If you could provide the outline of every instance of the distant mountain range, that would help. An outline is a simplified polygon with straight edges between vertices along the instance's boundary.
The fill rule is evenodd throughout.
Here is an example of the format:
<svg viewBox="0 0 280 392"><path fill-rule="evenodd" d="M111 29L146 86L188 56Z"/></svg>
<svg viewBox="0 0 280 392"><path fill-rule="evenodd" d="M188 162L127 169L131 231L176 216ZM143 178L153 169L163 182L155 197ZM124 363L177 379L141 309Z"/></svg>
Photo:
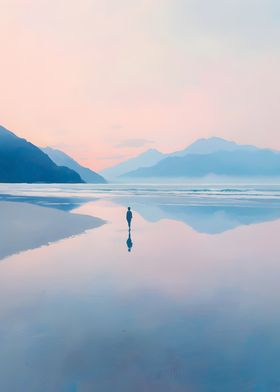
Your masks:
<svg viewBox="0 0 280 392"><path fill-rule="evenodd" d="M239 151L220 151L209 154L188 154L183 157L173 157L167 158L161 161L156 165L148 168L141 168L135 171L127 173L125 176L130 177L202 177L213 174L219 176L231 176L235 177L254 176L280 176L280 153L275 152L268 150L247 151L241 150Z"/></svg>
<svg viewBox="0 0 280 392"><path fill-rule="evenodd" d="M209 138L203 138L199 139L183 150L179 151L169 154L165 154L165 158L177 156L178 157L182 157L188 154L207 154L214 153L220 151L235 151L239 150L246 151L253 151L257 150L257 147L249 145L243 145L217 137L213 137Z"/></svg>
<svg viewBox="0 0 280 392"><path fill-rule="evenodd" d="M243 145L217 137L213 137L206 139L199 139L183 150L165 154L155 149L150 149L133 158L127 160L110 168L103 170L102 174L112 181L123 181L128 182L146 179L163 179L204 178L212 175L222 177L280 177L280 152L267 149L262 149L249 145ZM59 150L48 147L41 149L24 139L20 138L5 128L0 126L0 182L21 183L84 183L106 183L105 177L81 165L68 155Z"/></svg>
<svg viewBox="0 0 280 392"><path fill-rule="evenodd" d="M40 182L45 183L84 183L79 174L67 167L62 166L58 166L44 153L37 147L24 139L18 137L13 133L0 125L0 182L11 183L36 183Z"/></svg>
<svg viewBox="0 0 280 392"><path fill-rule="evenodd" d="M54 149L50 147L46 147L41 150L48 155L53 162L59 166L65 166L73 170L79 174L83 181L87 183L106 183L107 181L100 175L88 168L82 166L67 154L57 149Z"/></svg>
<svg viewBox="0 0 280 392"><path fill-rule="evenodd" d="M260 149L254 146L248 145L243 145L217 137L213 137L208 139L199 139L185 149L168 154L163 154L153 149L154 162L151 164L149 159L146 160L146 156L150 156L151 150L136 157L107 170L108 176L115 180L124 181L129 179L152 178L202 178L209 175L239 177L257 177L280 176L280 153L269 149ZM117 173L119 177L114 177Z"/></svg>

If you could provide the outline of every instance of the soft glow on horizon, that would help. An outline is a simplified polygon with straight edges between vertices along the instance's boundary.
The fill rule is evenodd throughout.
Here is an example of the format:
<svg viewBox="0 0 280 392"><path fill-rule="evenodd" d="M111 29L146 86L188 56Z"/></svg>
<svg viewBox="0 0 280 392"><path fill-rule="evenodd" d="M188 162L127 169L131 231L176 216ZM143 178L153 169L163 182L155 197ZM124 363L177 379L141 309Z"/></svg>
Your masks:
<svg viewBox="0 0 280 392"><path fill-rule="evenodd" d="M140 0L132 2L128 0L82 0L1 0L0 5L1 69L0 76L1 91L0 124L40 146L48 145L59 148L93 169L100 170L148 148L157 148L164 152L181 149L199 137L219 136L240 142L280 149L279 115L280 81L279 73L280 59L279 39L280 29L278 18L280 6L277 0L212 0Z"/></svg>

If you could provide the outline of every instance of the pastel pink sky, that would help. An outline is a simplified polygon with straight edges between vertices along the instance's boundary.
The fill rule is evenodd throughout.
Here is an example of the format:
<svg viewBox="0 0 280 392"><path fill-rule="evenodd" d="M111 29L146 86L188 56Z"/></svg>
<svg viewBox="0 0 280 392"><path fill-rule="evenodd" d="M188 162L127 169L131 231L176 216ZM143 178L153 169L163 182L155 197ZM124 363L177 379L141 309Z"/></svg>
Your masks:
<svg viewBox="0 0 280 392"><path fill-rule="evenodd" d="M241 142L280 149L279 105L280 99L280 26L278 18L280 7L279 0L43 0L0 0L0 27L1 73L0 124L40 146L48 145L62 149L84 164L98 170L152 147L165 152L183 148L199 137L218 136Z"/></svg>

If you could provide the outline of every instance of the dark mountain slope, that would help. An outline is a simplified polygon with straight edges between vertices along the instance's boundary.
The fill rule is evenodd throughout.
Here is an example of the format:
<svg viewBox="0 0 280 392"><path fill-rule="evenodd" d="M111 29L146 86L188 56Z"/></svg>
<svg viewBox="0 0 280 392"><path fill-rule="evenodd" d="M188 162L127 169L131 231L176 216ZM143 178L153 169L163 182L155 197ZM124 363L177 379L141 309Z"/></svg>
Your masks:
<svg viewBox="0 0 280 392"><path fill-rule="evenodd" d="M40 182L45 183L82 183L83 181L79 175L74 171L66 167L59 167L45 154L37 147L24 139L18 137L0 125L0 182L13 183L36 183Z"/></svg>

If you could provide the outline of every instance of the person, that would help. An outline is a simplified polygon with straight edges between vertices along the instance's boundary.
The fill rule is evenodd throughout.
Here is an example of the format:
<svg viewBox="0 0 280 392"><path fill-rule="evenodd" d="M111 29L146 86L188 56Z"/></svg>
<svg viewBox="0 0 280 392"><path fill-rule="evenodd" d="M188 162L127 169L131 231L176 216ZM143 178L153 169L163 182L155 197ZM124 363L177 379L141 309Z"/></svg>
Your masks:
<svg viewBox="0 0 280 392"><path fill-rule="evenodd" d="M131 227L132 216L133 218L132 214L131 209L129 206L126 214L126 219L128 223L129 231Z"/></svg>

